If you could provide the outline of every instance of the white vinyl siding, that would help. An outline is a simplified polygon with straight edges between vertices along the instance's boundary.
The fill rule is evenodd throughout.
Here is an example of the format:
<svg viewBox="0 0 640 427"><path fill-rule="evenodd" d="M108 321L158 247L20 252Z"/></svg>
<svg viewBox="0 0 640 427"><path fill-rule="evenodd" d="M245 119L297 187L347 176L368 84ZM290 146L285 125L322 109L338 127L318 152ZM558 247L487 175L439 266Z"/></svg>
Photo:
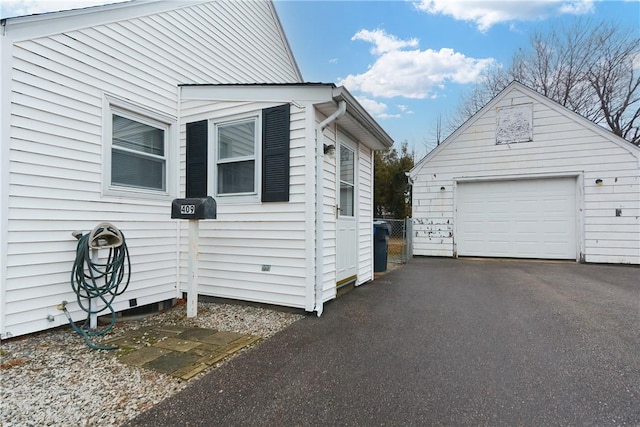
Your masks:
<svg viewBox="0 0 640 427"><path fill-rule="evenodd" d="M290 169L290 202L262 203L258 199L217 202L217 220L200 221L199 278L199 294L301 308L305 308L307 269L306 210L305 175L310 172L306 169L305 126L305 111L292 106L290 127L291 131ZM249 115L279 103L233 103L190 101L186 100L182 103L183 123L206 120L212 123L224 122L229 113L236 115ZM181 286L186 290L187 270L187 223L181 222ZM184 180L185 126L182 124L180 133L181 169L180 180ZM214 140L209 139L209 150L217 150ZM268 271L263 271L263 266L269 266ZM208 192L213 196L211 187ZM215 173L210 167L209 173Z"/></svg>
<svg viewBox="0 0 640 427"><path fill-rule="evenodd" d="M103 131L109 97L124 100L178 122L178 84L199 82L218 83L299 82L299 75L269 2L211 2L146 16L136 16L137 10L148 11L163 4L131 4L125 19L111 19L110 13L87 11L85 15L62 16L49 26L49 15L43 15L40 21L13 24L10 19L2 35L3 76L11 76L11 80L2 82L2 98L10 101L10 108L2 111L3 144L8 144L8 167L7 198L0 203L6 210L2 230L4 253L0 309L0 335L5 338L67 324L67 318L55 307L63 300L70 301L69 308L76 321L86 315L78 309L69 281L76 244L71 232L75 230L89 231L102 221L112 222L125 233L131 256L132 269L131 286L115 303L115 310L129 309L128 300L135 297L140 305L177 297L179 224L169 218L170 199L178 195L178 166L168 162L166 194L162 200L103 193ZM295 203L287 207L291 211L275 213L270 217L280 222L293 219L282 232L288 236L297 236L305 228L297 222L301 207ZM60 28L63 22L79 29L44 36L52 28ZM177 141L179 126L173 126L168 135L170 141ZM180 155L174 143L166 154L171 160ZM259 231L245 241L261 241ZM269 256L276 260L281 253L274 248ZM232 256L235 250L231 247L222 257ZM215 238L223 242L226 237L214 233ZM299 200L305 192L296 188ZM210 254L203 250L204 263ZM29 37L30 31L41 36ZM246 262L236 257L234 262Z"/></svg>
<svg viewBox="0 0 640 427"><path fill-rule="evenodd" d="M373 280L373 179L374 175L373 166L373 151L362 144L359 144L358 165L359 170L358 175L358 195L357 200L359 212L358 213L358 279L357 284L361 284Z"/></svg>
<svg viewBox="0 0 640 427"><path fill-rule="evenodd" d="M577 178L578 228L577 241L581 251L580 258L587 262L640 263L640 167L637 148L623 141L613 142L617 137L611 136L556 104L529 93L514 85L510 90L491 103L420 163L413 173L414 255L456 256L454 185L458 180L491 180L502 179L572 177ZM496 108L533 103L533 141L495 145ZM622 215L616 218L615 211L622 208ZM601 187L595 183L597 178L604 180Z"/></svg>
<svg viewBox="0 0 640 427"><path fill-rule="evenodd" d="M323 196L322 216L324 224L323 249L323 254L322 301L325 302L335 298L337 293L336 289L337 275L337 235L336 208L338 195L337 186L336 164L337 158L331 158L324 155L323 186ZM335 122L324 129L324 144L338 146L338 135L339 129ZM316 125L326 118L319 114L316 119Z"/></svg>

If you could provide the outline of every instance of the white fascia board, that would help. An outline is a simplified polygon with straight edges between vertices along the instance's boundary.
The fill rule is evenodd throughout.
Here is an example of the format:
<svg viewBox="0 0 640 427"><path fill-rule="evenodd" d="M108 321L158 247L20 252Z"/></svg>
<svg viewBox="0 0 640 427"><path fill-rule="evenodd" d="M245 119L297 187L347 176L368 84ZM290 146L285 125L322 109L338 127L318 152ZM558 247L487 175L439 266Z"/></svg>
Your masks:
<svg viewBox="0 0 640 427"><path fill-rule="evenodd" d="M10 38L14 42L48 36L111 23L165 12L198 4L207 3L212 0L134 0L126 2L62 11L8 18L2 20L3 28L3 36Z"/></svg>
<svg viewBox="0 0 640 427"><path fill-rule="evenodd" d="M347 89L342 86L334 88L334 97L335 101L344 100L347 102L347 113L351 116L380 142L383 148L390 148L393 144L393 140L387 133L350 93Z"/></svg>
<svg viewBox="0 0 640 427"><path fill-rule="evenodd" d="M332 85L328 84L324 85L316 84L311 85L297 84L286 84L282 85L276 84L219 85L215 84L209 85L206 84L202 85L186 85L182 86L182 100L208 100L236 102L286 102L309 103L327 102L332 100Z"/></svg>
<svg viewBox="0 0 640 427"><path fill-rule="evenodd" d="M4 339L5 329L6 283L8 243L9 189L10 146L11 106L11 78L13 62L12 57L12 45L3 37L0 41L0 338Z"/></svg>

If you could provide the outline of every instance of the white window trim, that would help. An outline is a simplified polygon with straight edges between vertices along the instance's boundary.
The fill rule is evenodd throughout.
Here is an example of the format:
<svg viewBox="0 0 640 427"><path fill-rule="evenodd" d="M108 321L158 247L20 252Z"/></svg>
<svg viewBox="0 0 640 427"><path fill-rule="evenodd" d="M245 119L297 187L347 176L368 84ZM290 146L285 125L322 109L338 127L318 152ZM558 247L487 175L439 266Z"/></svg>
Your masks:
<svg viewBox="0 0 640 427"><path fill-rule="evenodd" d="M340 141L338 151L342 145L353 154L353 182L351 183L342 180L339 174L336 176L337 186L337 203L340 207L338 215L341 218L347 219L351 218L355 220L356 216L358 199L356 194L358 174L358 164L357 149L352 144L345 141ZM343 210L341 206L341 189L342 183L349 185L353 188L352 196L353 198L352 202L353 206L352 207L353 211L352 215L342 215ZM336 163L339 165L341 155L338 154Z"/></svg>
<svg viewBox="0 0 640 427"><path fill-rule="evenodd" d="M218 204L260 203L261 199L262 171L262 114L260 110L247 113L213 119L209 120L209 139L210 143L208 153L208 163L209 167L208 184L209 191L215 199ZM218 126L232 124L238 122L242 122L254 119L256 128L255 141L255 156L254 187L255 191L250 193L224 194L218 194ZM236 158L232 161L240 161L240 158Z"/></svg>
<svg viewBox="0 0 640 427"><path fill-rule="evenodd" d="M167 115L120 99L106 94L103 100L103 142L102 175L102 196L163 200L171 200L177 193L177 154L176 145L177 137L177 120ZM112 136L112 114L119 115L155 127L164 129L165 133L165 190L157 190L116 185L111 184Z"/></svg>

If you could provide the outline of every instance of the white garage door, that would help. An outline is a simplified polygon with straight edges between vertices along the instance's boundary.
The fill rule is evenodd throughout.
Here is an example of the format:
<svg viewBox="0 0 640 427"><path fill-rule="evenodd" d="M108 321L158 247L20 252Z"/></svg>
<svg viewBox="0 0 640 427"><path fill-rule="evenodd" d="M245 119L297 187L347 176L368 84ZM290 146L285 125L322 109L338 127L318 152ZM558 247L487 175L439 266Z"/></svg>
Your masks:
<svg viewBox="0 0 640 427"><path fill-rule="evenodd" d="M576 259L576 178L555 178L546 179L459 183L456 192L457 250L459 256L476 256L555 259Z"/></svg>

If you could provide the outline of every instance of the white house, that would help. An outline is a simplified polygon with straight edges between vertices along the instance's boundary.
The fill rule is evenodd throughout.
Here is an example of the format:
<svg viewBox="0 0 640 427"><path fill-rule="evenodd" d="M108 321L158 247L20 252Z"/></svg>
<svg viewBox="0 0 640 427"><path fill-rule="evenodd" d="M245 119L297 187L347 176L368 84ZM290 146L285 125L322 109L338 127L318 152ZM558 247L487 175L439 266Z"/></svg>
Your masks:
<svg viewBox="0 0 640 427"><path fill-rule="evenodd" d="M513 82L416 165L409 173L413 186L414 255L566 259L582 262L640 264L640 149L628 142L517 82Z"/></svg>
<svg viewBox="0 0 640 427"><path fill-rule="evenodd" d="M373 278L372 221L373 150L389 147L393 141L345 89L331 84L304 84L271 1L168 0L132 2L2 20L0 113L2 144L0 148L0 337L7 338L66 324L68 320L56 306L66 300L74 321L87 317L79 308L69 282L77 243L72 230L90 231L101 222L112 222L125 234L131 257L131 285L113 304L117 311L180 297L187 282L187 222L169 218L173 198L208 195L217 201L217 220L200 221L199 287L202 294L295 307L320 314L323 303L335 297L339 287L346 283L361 284ZM134 143L141 136L148 137L144 145Z"/></svg>

